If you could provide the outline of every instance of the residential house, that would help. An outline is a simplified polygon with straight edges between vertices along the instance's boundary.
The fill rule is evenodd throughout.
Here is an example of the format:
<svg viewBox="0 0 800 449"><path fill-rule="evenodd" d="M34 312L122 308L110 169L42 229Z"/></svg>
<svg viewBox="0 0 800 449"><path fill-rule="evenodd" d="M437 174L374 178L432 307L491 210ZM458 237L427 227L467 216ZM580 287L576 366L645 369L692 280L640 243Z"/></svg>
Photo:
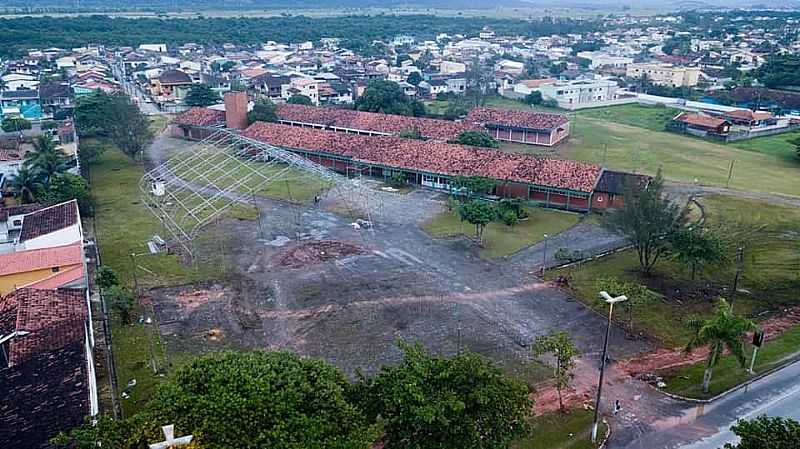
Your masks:
<svg viewBox="0 0 800 449"><path fill-rule="evenodd" d="M707 115L700 113L682 112L674 117L670 125L669 129L675 131L700 137L719 136L725 136L730 132L731 124L728 120Z"/></svg>
<svg viewBox="0 0 800 449"><path fill-rule="evenodd" d="M159 101L171 101L183 99L185 97L193 83L191 77L184 72L179 70L167 70L157 77L150 80L151 82L150 88L152 96L159 97Z"/></svg>
<svg viewBox="0 0 800 449"><path fill-rule="evenodd" d="M310 98L313 105L319 105L320 100L319 97L319 85L323 82L308 78L301 78L292 78L289 83L281 86L282 91L281 96L286 101L294 95L302 95Z"/></svg>
<svg viewBox="0 0 800 449"><path fill-rule="evenodd" d="M542 85L539 89L544 99L556 101L560 107L570 110L636 101L635 95L620 91L619 87L617 82L606 78L598 78L594 79L581 79L570 81L561 81Z"/></svg>
<svg viewBox="0 0 800 449"><path fill-rule="evenodd" d="M86 291L78 289L24 288L0 299L0 388L3 398L0 402L0 439L5 447L17 449L36 449L51 447L48 440L84 423L86 418L98 414L98 393L94 365L94 341L91 312Z"/></svg>
<svg viewBox="0 0 800 449"><path fill-rule="evenodd" d="M40 103L38 85L37 88L29 89L5 90L0 93L0 114L4 117L21 117L31 120L37 120L41 118L42 114L42 109Z"/></svg>
<svg viewBox="0 0 800 449"><path fill-rule="evenodd" d="M769 126L776 125L778 121L776 117L771 112L765 111L753 111L749 109L738 109L724 113L722 117L733 125L736 125L751 128L763 126Z"/></svg>
<svg viewBox="0 0 800 449"><path fill-rule="evenodd" d="M74 93L72 88L66 83L46 82L40 85L39 91L40 103L43 111L52 114L61 109L73 107L73 101Z"/></svg>
<svg viewBox="0 0 800 449"><path fill-rule="evenodd" d="M38 76L30 74L11 72L13 73L8 73L0 77L6 84L5 91L28 90L35 90L39 84Z"/></svg>

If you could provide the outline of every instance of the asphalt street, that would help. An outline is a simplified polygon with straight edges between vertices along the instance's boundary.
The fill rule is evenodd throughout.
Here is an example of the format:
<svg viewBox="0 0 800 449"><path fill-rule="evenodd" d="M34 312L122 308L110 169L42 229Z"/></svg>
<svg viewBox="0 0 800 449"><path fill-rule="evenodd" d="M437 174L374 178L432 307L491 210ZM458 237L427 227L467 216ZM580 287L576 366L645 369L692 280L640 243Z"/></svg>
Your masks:
<svg viewBox="0 0 800 449"><path fill-rule="evenodd" d="M664 419L652 424L656 431L647 434L624 447L631 449L637 448L658 449L719 449L726 443L735 441L737 437L730 431L730 427L740 419L752 419L761 415L786 417L800 420L800 361L767 376L711 404L688 407L682 417Z"/></svg>

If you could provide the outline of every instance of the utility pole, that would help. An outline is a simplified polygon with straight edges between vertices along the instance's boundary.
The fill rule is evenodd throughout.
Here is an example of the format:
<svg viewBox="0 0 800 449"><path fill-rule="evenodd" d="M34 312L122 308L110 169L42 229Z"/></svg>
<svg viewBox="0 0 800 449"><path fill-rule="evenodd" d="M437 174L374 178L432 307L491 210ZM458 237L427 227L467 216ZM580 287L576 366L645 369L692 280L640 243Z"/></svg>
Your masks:
<svg viewBox="0 0 800 449"><path fill-rule="evenodd" d="M609 304L609 311L605 338L600 365L600 371L597 395L595 405L593 423L591 431L591 440L594 444L597 440L600 403L604 376L604 370L606 362L607 354L613 311L613 307L615 303L627 300L627 297L623 295L616 297L611 297L606 291L601 291L600 296L605 302Z"/></svg>
<svg viewBox="0 0 800 449"><path fill-rule="evenodd" d="M731 180L734 167L734 165L736 161L732 159L730 163L728 176L726 182L726 188L728 188Z"/></svg>
<svg viewBox="0 0 800 449"><path fill-rule="evenodd" d="M138 295L138 279L136 271L137 269L136 262L136 258L135 260L136 254L134 253L130 253L130 257L132 266L132 273L134 284L134 295Z"/></svg>
<svg viewBox="0 0 800 449"><path fill-rule="evenodd" d="M732 307L737 291L738 287L738 283L743 267L743 260L744 246L740 246L737 250L736 263L737 266L733 282L732 290L730 299L730 303L731 307Z"/></svg>

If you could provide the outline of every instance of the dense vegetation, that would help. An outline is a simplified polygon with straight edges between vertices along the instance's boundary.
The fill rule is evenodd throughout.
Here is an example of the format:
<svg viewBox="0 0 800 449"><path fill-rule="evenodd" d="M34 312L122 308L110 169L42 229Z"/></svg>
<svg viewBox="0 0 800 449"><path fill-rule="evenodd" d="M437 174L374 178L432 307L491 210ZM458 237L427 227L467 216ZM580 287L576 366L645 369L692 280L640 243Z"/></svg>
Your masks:
<svg viewBox="0 0 800 449"><path fill-rule="evenodd" d="M301 16L286 16L263 18L215 18L173 19L145 18L133 19L98 16L72 17L25 17L0 20L0 56L20 54L30 48L45 48L49 47L72 48L98 42L110 46L135 46L143 43L164 42L174 45L190 42L209 44L233 43L247 45L273 40L284 42L315 41L325 37L337 37L345 39L345 45L357 50L366 50L374 39L390 39L399 34L407 34L430 39L438 33L457 34L476 34L485 26L490 26L499 34L535 36L574 32L579 33L596 30L602 26L598 21L587 20L557 19L546 17L531 21L484 18L440 17L429 15L416 15L400 16L386 15L366 16L351 16L312 18Z"/></svg>
<svg viewBox="0 0 800 449"><path fill-rule="evenodd" d="M506 447L512 439L526 435L532 405L526 385L504 375L488 361L468 351L451 358L432 356L419 347L400 343L405 356L399 365L384 368L374 377L350 384L341 371L325 361L300 357L288 352L223 352L196 358L160 385L146 406L137 413L121 420L102 417L96 425L87 424L55 439L58 446L89 448L100 446L122 449L143 447L143 443L159 437L160 425L173 422L179 435L192 434L198 447L221 448L267 448L304 449L309 448L368 449L380 440L387 449L461 447L492 449Z"/></svg>

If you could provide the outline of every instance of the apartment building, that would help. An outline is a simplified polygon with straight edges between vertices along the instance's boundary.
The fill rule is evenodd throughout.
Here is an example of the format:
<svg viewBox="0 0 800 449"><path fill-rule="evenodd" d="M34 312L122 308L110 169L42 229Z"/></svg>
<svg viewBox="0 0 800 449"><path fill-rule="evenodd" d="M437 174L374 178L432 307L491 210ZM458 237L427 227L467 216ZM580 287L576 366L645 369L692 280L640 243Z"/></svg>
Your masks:
<svg viewBox="0 0 800 449"><path fill-rule="evenodd" d="M654 84L675 87L691 87L697 85L700 77L700 69L696 67L681 67L670 64L646 63L636 63L627 65L626 76L630 78L639 79L645 77Z"/></svg>

